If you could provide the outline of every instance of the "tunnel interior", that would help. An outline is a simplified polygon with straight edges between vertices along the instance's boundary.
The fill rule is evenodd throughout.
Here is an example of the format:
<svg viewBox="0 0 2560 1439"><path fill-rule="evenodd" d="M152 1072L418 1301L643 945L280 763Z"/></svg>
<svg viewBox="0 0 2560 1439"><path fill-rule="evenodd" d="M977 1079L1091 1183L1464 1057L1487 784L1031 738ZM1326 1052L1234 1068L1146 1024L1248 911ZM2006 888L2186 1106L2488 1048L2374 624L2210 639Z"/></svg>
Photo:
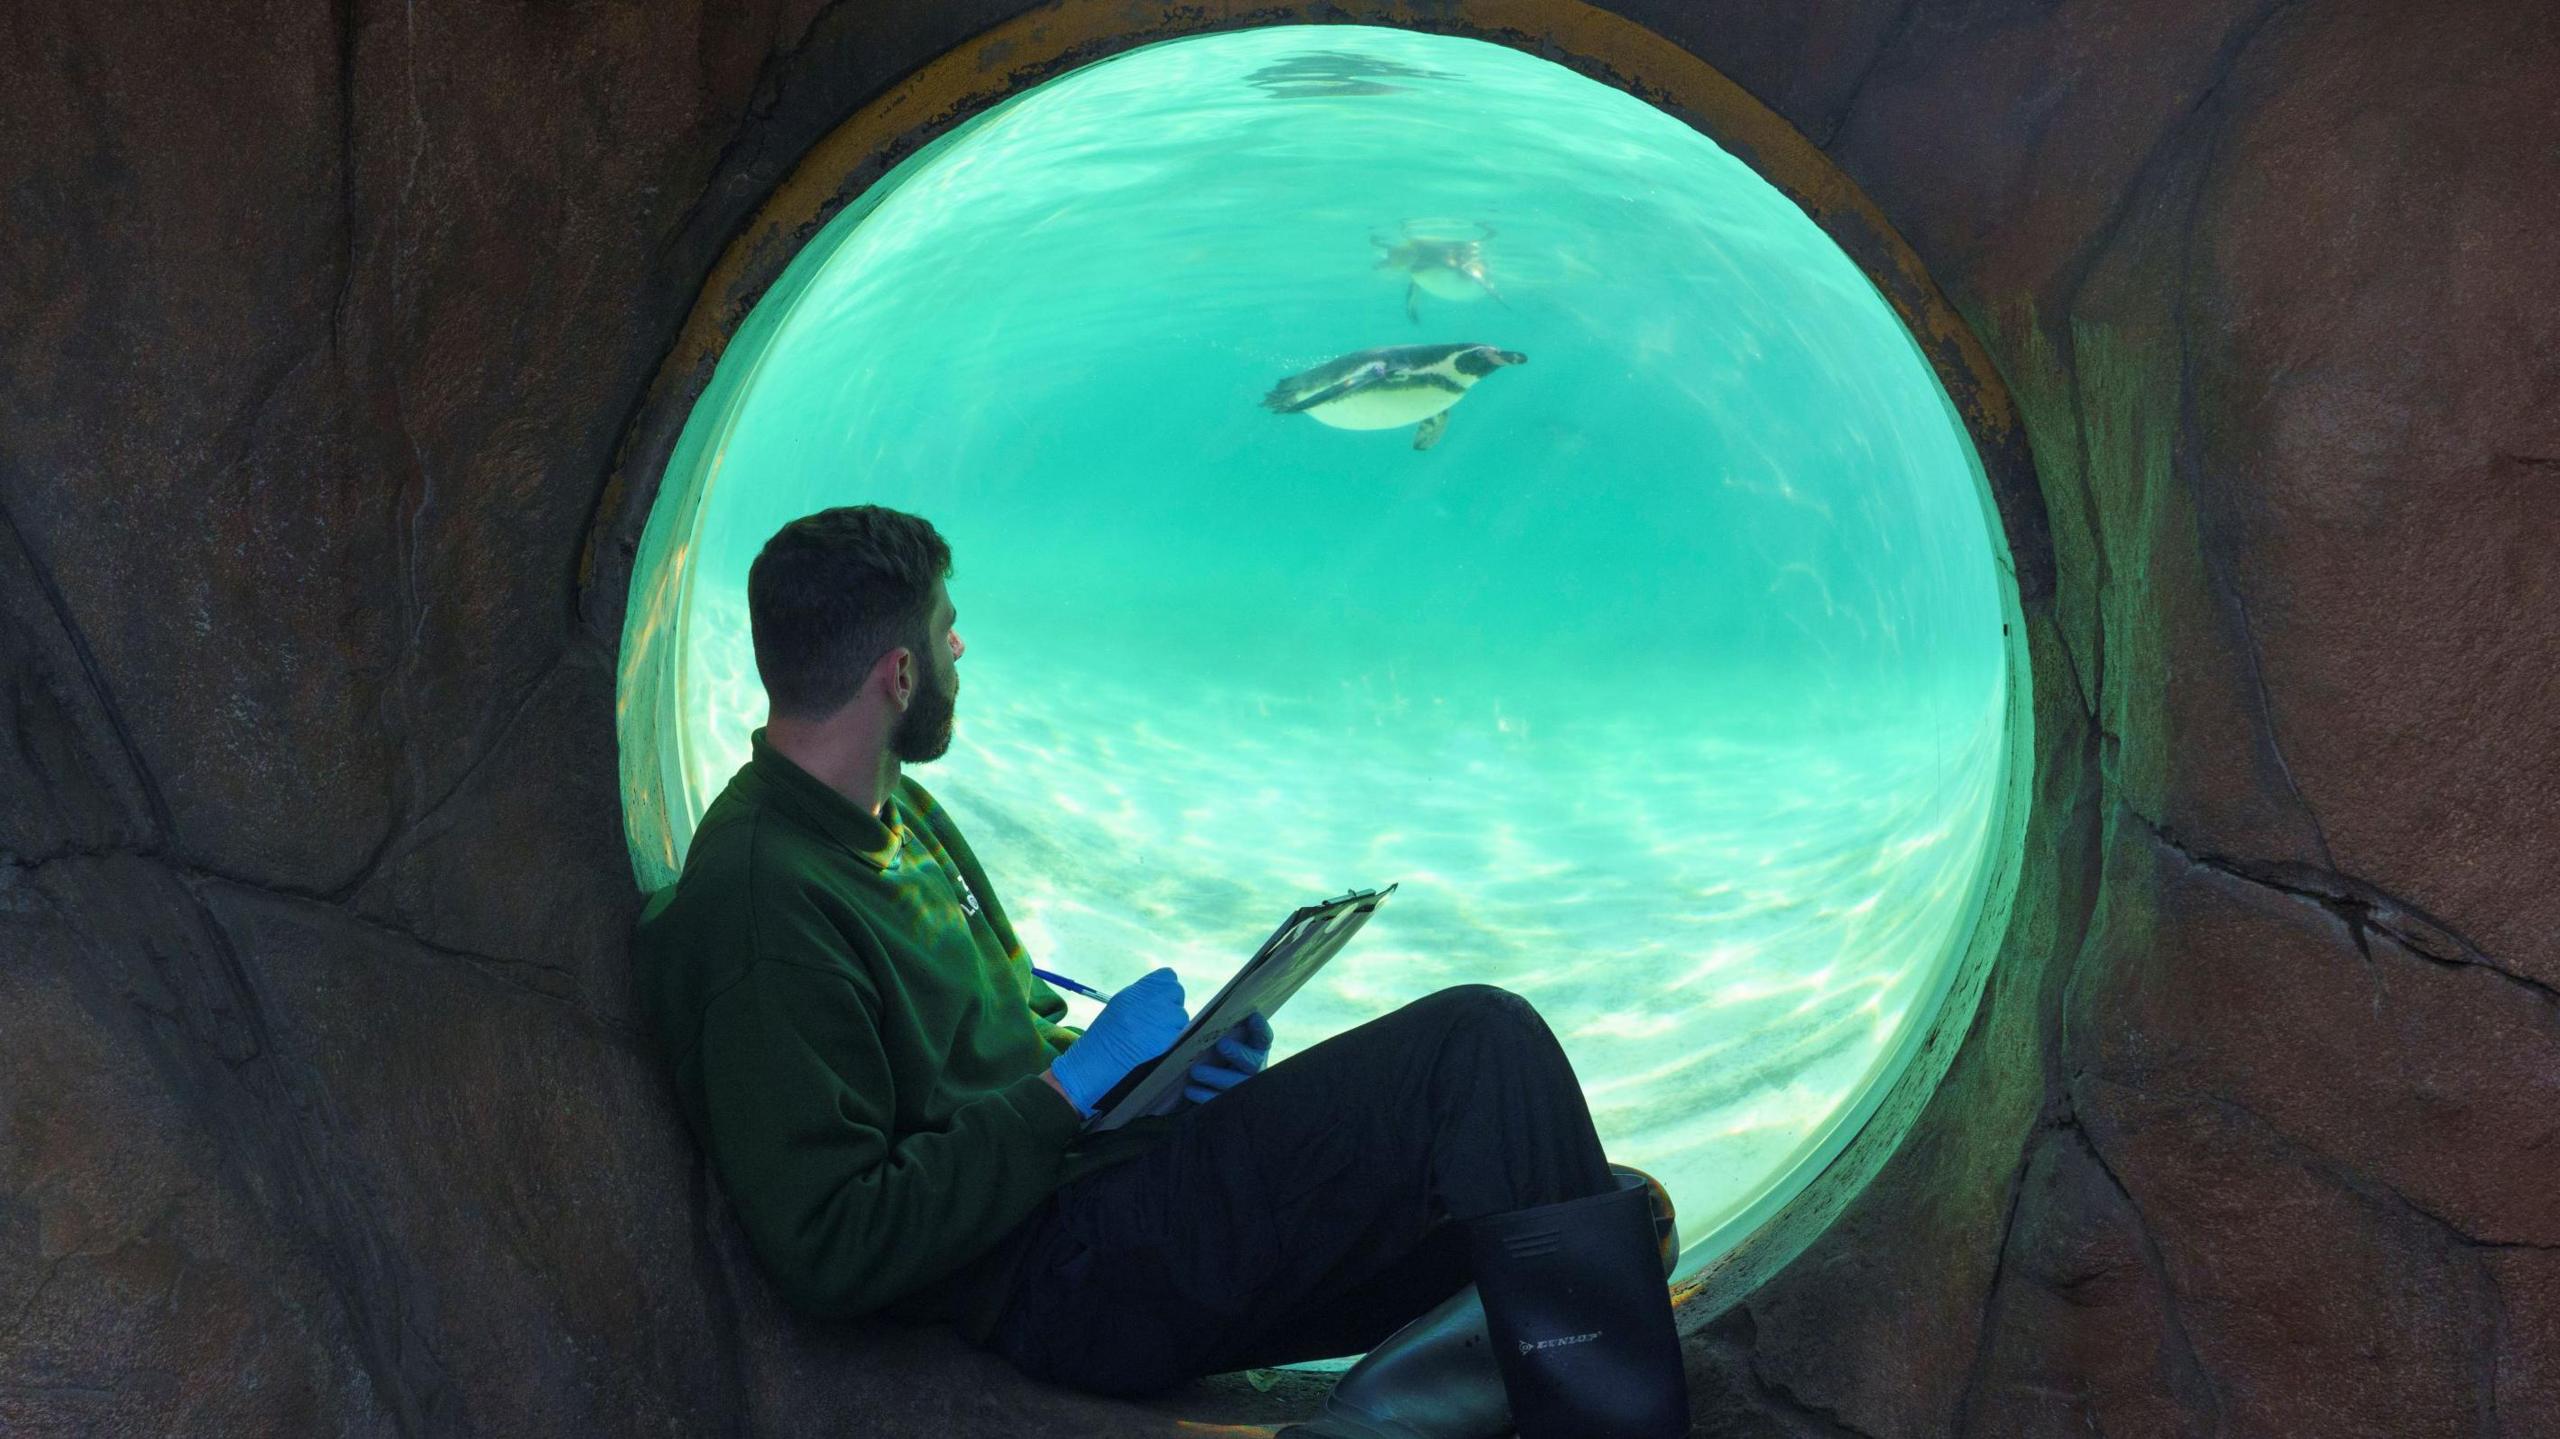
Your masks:
<svg viewBox="0 0 2560 1439"><path fill-rule="evenodd" d="M1479 40L1365 26L1276 26L1158 43L1071 71L981 110L902 162L819 228L738 327L674 448L643 543L624 640L622 764L635 867L645 888L671 882L693 822L744 758L764 704L747 635L745 571L766 535L823 506L874 502L927 515L950 537L967 659L957 743L918 775L973 837L1034 960L1109 991L1164 963L1204 1000L1289 908L1349 888L1401 886L1381 921L1288 1005L1274 1060L1450 983L1500 983L1534 1002L1571 1053L1611 1155L1661 1176L1683 1213L1685 1279L1766 1222L1859 1132L1939 1016L1964 955L2006 921L1999 879L2024 829L2008 790L2026 740L2007 548L1967 430L1903 321L1854 262L1786 195L1694 127L1560 64ZM1356 367L1419 367L1463 346L1522 358L1407 405ZM1348 420L1286 406L1331 385Z"/></svg>

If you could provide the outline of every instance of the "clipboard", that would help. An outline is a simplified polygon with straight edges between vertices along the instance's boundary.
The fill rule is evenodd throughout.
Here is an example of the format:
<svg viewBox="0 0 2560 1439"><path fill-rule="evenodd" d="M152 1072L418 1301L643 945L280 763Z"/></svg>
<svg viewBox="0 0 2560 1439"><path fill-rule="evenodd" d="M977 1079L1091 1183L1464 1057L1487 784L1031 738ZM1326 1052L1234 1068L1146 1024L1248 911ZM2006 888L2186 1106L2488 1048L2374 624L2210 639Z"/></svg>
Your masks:
<svg viewBox="0 0 2560 1439"><path fill-rule="evenodd" d="M1294 911L1194 1018L1169 1049L1159 1057L1134 1069L1103 1097L1085 1131L1108 1132L1139 1118L1170 1112L1178 1103L1191 1066L1229 1030L1257 1010L1268 1019L1348 942L1398 886L1391 884L1380 890L1357 891Z"/></svg>

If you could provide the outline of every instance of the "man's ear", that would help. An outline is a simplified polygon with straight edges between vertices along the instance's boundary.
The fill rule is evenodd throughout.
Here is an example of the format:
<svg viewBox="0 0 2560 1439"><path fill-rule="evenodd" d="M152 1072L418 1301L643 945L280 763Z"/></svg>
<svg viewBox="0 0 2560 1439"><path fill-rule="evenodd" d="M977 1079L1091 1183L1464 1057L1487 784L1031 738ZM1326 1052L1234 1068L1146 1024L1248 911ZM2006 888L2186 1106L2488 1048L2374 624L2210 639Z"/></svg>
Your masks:
<svg viewBox="0 0 2560 1439"><path fill-rule="evenodd" d="M870 678L880 685L885 696L903 713L915 691L916 671L912 651L900 646L884 653L874 665Z"/></svg>

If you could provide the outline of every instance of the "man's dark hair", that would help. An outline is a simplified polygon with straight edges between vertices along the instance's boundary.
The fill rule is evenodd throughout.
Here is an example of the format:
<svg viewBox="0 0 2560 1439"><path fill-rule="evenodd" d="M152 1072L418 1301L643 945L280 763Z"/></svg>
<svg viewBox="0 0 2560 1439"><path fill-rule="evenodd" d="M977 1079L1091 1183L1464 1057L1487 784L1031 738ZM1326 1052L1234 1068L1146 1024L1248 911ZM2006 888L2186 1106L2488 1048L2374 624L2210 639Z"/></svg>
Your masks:
<svg viewBox="0 0 2560 1439"><path fill-rule="evenodd" d="M950 548L929 521L875 505L832 508L791 521L766 542L750 569L747 588L755 662L775 714L798 718L818 718L843 706L881 655L904 645L926 660L935 584L951 572Z"/></svg>

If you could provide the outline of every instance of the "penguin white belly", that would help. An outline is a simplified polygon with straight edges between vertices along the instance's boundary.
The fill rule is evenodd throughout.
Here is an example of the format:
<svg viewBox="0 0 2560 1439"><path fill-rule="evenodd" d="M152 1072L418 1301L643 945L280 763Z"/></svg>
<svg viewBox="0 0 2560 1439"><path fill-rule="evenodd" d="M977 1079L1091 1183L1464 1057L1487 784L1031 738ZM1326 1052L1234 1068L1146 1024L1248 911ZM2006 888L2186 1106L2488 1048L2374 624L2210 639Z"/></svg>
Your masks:
<svg viewBox="0 0 2560 1439"><path fill-rule="evenodd" d="M1485 293L1482 286L1463 272L1439 267L1433 267L1414 272L1413 281L1423 292L1439 299L1462 302L1482 299Z"/></svg>
<svg viewBox="0 0 2560 1439"><path fill-rule="evenodd" d="M1370 387L1308 409L1305 413L1329 426L1349 430L1378 430L1413 425L1454 405L1463 392L1428 385L1405 387Z"/></svg>

